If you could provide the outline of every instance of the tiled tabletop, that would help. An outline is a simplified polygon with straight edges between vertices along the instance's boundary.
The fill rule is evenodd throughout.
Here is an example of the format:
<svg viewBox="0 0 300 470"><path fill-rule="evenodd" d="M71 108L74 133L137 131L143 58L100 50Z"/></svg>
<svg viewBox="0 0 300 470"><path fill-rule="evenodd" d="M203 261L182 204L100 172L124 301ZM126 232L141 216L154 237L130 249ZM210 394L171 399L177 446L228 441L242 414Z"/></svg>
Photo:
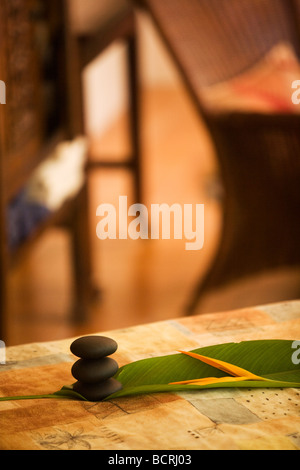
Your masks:
<svg viewBox="0 0 300 470"><path fill-rule="evenodd" d="M0 402L0 449L22 450L26 449L79 449L133 450L218 449L240 450L253 449L300 449L300 389L224 389L199 390L174 393L160 393L113 399L100 403L44 399ZM300 300L232 311L189 317L98 333L115 339L119 346L114 358L120 366L140 359L173 353L179 349L188 350L215 344L261 339L300 339ZM74 338L60 341L30 344L6 348L6 364L0 366L0 396L53 393L64 385L74 383L70 368L76 359L70 352L70 345Z"/></svg>

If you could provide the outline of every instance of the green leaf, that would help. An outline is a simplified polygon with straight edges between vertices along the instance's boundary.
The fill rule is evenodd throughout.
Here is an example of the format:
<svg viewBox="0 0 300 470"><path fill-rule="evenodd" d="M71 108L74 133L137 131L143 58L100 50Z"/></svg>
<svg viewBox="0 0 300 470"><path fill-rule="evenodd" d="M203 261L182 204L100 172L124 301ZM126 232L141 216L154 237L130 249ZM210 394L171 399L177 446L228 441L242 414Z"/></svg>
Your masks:
<svg viewBox="0 0 300 470"><path fill-rule="evenodd" d="M58 391L53 394L53 398L57 397L58 398L63 398L77 400L81 400L86 401L86 399L81 395L77 392L73 390L73 386L71 385L67 385L69 386L64 386Z"/></svg>
<svg viewBox="0 0 300 470"><path fill-rule="evenodd" d="M300 366L292 362L293 349L293 341L285 340L259 340L236 343L228 343L196 349L187 353L174 354L146 359L130 363L120 368L114 378L122 383L123 387L120 391L107 397L106 400L113 398L131 395L160 392L173 392L185 390L198 390L212 388L246 387L251 388L296 388L300 387ZM87 400L82 396L74 391L72 385L62 387L59 391L51 394L8 397L0 397L0 401L46 398L76 400ZM204 379L213 377L213 380L200 383L173 383L194 380ZM245 374L245 380L238 380L240 374ZM207 362L202 362L204 357ZM232 377L235 373L238 377ZM223 378L228 376L228 380Z"/></svg>
<svg viewBox="0 0 300 470"><path fill-rule="evenodd" d="M196 384L171 384L177 382L212 377L224 377L224 371L184 354L176 354L140 360L126 365L119 369L114 378L122 383L124 389L114 394L109 396L108 399L130 395L168 391L193 390L222 387L249 387L253 388L260 387L266 388L285 387L300 387L300 367L292 362L293 351L292 346L293 341L287 340L259 340L237 343L229 343L196 349L191 352L204 356L226 362L246 370L257 376L262 377L266 380L225 381L202 385Z"/></svg>
<svg viewBox="0 0 300 470"><path fill-rule="evenodd" d="M16 396L6 397L0 397L0 401L26 400L37 399L46 399L44 398L53 399L57 399L80 400L86 400L83 396L73 390L72 385L68 386L64 386L58 391L51 394L33 395Z"/></svg>

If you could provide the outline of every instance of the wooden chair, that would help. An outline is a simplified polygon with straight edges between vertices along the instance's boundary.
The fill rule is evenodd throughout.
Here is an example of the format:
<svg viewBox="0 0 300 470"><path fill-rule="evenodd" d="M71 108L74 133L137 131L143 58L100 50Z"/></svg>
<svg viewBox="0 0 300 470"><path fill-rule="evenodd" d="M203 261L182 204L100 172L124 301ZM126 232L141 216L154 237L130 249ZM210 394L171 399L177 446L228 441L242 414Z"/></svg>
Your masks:
<svg viewBox="0 0 300 470"><path fill-rule="evenodd" d="M137 52L137 36L135 11L130 3L125 0L64 0L67 20L66 29L66 38L68 54L68 72L69 120L73 136L85 134L83 83L82 77L84 69L111 45L116 41L121 41L126 44L129 117L129 130L131 145L131 155L119 161L109 159L99 155L97 157L89 155L86 168L87 178L87 183L80 208L89 207L88 196L88 176L93 170L101 168L122 169L129 171L133 174L133 195L136 201L142 201L140 134L139 125L139 90ZM83 276L82 273L92 272L89 263L92 254L88 253L83 266L80 262L75 271L77 278L77 288L81 294L80 297L86 306L90 297L91 283L90 276ZM74 219L80 234L73 246L74 259L78 259L76 253L82 249L82 243L86 246L85 251L89 250L89 242L86 228L90 224L87 212L83 211L80 220ZM77 317L82 320L86 309L81 308ZM92 292L97 292L101 290L92 285Z"/></svg>
<svg viewBox="0 0 300 470"><path fill-rule="evenodd" d="M223 227L217 254L204 280L198 283L187 307L187 313L192 314L204 294L241 278L278 267L300 266L300 225L299 221L300 205L300 120L299 111L291 101L291 80L276 83L276 78L286 71L285 67L292 66L290 78L299 79L300 41L299 28L300 2L292 0L140 0L135 4L149 13L176 63L199 114L208 127L215 147L224 188L223 211ZM277 64L271 64L275 49L284 52L281 63L277 57ZM252 87L261 73L262 79L259 90ZM272 74L268 68L270 64L276 71ZM270 87L266 82L266 76L270 81Z"/></svg>
<svg viewBox="0 0 300 470"><path fill-rule="evenodd" d="M81 74L84 67L116 39L126 40L128 44L129 88L131 99L131 133L133 144L133 157L123 165L134 172L136 197L140 199L138 120L135 17L132 8L123 0L102 1L92 0L83 1L69 0L3 0L0 4L0 68L1 78L7 85L7 104L0 107L0 338L5 341L10 319L8 309L8 270L28 252L42 234L51 227L58 225L67 229L71 236L74 283L74 299L73 320L84 320L94 288L92 278L88 208L89 208L87 178L78 194L65 202L60 209L47 215L17 247L11 248L8 232L7 210L23 189L39 164L44 161L60 142L73 139L85 131L83 116L84 112ZM106 165L108 162L94 162L93 165Z"/></svg>
<svg viewBox="0 0 300 470"><path fill-rule="evenodd" d="M77 134L85 131L83 112L82 79L82 73L85 67L90 63L115 41L122 41L126 44L129 104L131 155L125 160L118 161L102 158L90 159L88 163L88 170L95 168L121 168L133 172L134 182L134 198L138 203L142 200L140 152L139 129L139 89L137 55L137 37L135 11L128 0L88 0L84 2L80 0L66 0L70 22L69 27L69 39L70 61L69 70L71 78L70 101L72 107L73 125L74 130Z"/></svg>

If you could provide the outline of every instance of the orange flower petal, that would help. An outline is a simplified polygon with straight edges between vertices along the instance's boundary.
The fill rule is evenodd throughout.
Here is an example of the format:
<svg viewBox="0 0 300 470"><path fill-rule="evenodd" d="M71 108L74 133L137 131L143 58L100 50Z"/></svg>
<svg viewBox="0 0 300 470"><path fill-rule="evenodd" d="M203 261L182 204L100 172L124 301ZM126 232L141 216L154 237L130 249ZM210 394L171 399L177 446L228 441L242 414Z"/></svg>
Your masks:
<svg viewBox="0 0 300 470"><path fill-rule="evenodd" d="M175 382L170 383L170 385L184 384L197 385L209 385L211 384L224 382L243 381L248 380L248 378L246 377L223 377L219 378L213 377L207 377L209 378L197 379L189 380L185 381Z"/></svg>
<svg viewBox="0 0 300 470"><path fill-rule="evenodd" d="M250 372L244 369L226 362L219 360L200 355L192 352L178 351L199 360L227 373L237 377L246 377L247 379L258 380L267 380Z"/></svg>

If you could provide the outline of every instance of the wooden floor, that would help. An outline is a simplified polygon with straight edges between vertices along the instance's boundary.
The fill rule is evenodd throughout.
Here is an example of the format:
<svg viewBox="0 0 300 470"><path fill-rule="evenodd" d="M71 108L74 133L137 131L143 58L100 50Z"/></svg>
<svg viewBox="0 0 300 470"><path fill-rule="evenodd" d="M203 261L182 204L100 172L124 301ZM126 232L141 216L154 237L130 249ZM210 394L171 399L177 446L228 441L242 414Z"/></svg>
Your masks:
<svg viewBox="0 0 300 470"><path fill-rule="evenodd" d="M140 201L148 207L153 203L205 203L205 240L204 249L200 251L185 251L185 240L109 240L100 242L96 236L96 207L103 202L117 204L119 195L128 195L129 201L136 202L132 200L130 175L122 171L97 170L90 176L90 220L95 282L101 291L101 296L93 301L85 323L81 325L73 324L71 316L72 294L72 276L69 251L69 239L63 231L52 230L42 237L26 261L11 273L9 285L10 308L9 335L6 341L7 345L54 340L131 326L132 325L175 318L184 314L184 309L194 285L205 273L213 257L220 236L221 208L217 198L218 191L217 178L218 170L209 138L183 88L147 90L143 97L143 149L144 201ZM256 284L256 288L244 284L206 299L199 308L199 312L223 310L276 300L280 297L293 298L295 283L295 273L281 273L279 277ZM128 145L125 132L126 120L124 116L99 141L95 140L93 147L95 153L101 151L105 156L109 152L116 156L127 151ZM300 276L296 273L297 283Z"/></svg>

